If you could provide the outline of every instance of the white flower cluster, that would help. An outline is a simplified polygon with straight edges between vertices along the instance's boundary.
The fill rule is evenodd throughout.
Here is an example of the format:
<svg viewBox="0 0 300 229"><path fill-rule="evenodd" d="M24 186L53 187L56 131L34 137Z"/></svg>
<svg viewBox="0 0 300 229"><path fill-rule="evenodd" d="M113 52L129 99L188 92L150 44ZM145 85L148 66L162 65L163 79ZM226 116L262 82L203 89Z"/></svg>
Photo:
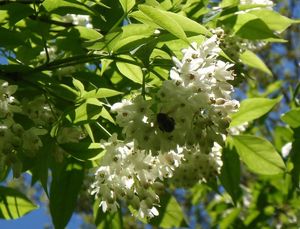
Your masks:
<svg viewBox="0 0 300 229"><path fill-rule="evenodd" d="M91 19L89 15L82 15L72 14L68 14L64 16L63 19L65 22L69 22L74 24L75 25L84 26L88 28L93 28L93 25L91 23Z"/></svg>
<svg viewBox="0 0 300 229"><path fill-rule="evenodd" d="M38 136L46 133L45 130L33 127L29 129L25 130L22 125L14 121L13 117L14 113L22 113L22 109L19 102L12 96L17 90L17 85L9 85L8 82L0 80L0 171L4 170L6 166L12 166L15 176L19 176L22 168L22 164L17 155L20 150L26 155L30 157L35 156L38 149L42 146L42 142Z"/></svg>
<svg viewBox="0 0 300 229"><path fill-rule="evenodd" d="M255 4L269 6L273 6L273 4L274 4L272 0L240 0L240 4L244 5L248 4L247 5Z"/></svg>
<svg viewBox="0 0 300 229"><path fill-rule="evenodd" d="M152 100L145 100L142 96L138 96L131 100L125 100L112 106L112 111L117 113L116 122L122 127L126 142L118 142L115 136L102 145L106 152L95 174L95 181L92 186L92 193L101 199L100 204L103 210L115 210L118 205L116 200L125 200L139 212L139 216L149 218L158 214L156 207L159 203L159 198L155 189L155 185L165 178L171 178L170 182L182 187L190 187L200 181L206 182L210 177L218 174L222 165L221 157L221 150L230 122L229 114L236 111L239 107L239 102L230 98L234 88L229 82L234 79L233 73L230 69L233 65L217 59L220 51L218 38L216 34L199 45L193 42L188 49L183 50L183 57L181 61L174 57L173 60L176 66L171 69L170 74L171 79L163 82L162 86Z"/></svg>
<svg viewBox="0 0 300 229"><path fill-rule="evenodd" d="M174 169L179 165L182 156L180 150L170 152L153 156L146 151L136 148L136 144L132 142L125 143L117 140L117 135L114 133L108 142L102 142L102 146L106 151L105 155L101 162L101 166L97 170L95 174L96 180L92 185L92 194L96 194L101 200L100 205L103 211L111 210L115 211L118 205L117 200L125 200L130 205L138 211L138 215L143 218L158 215L158 210L154 207L159 204L159 197L157 194L163 185L159 182L166 178L172 177Z"/></svg>
<svg viewBox="0 0 300 229"><path fill-rule="evenodd" d="M20 175L22 168L22 163L19 157L20 153L28 157L35 157L38 152L43 145L43 144L39 136L47 134L47 130L55 120L54 114L58 115L57 111L52 109L44 96L39 96L31 100L26 100L25 97L21 104L13 95L18 89L17 85L9 85L8 82L0 80L0 172L8 167L12 167L15 178ZM80 127L63 127L58 133L57 138L57 142L61 144L69 142L77 142L84 137ZM14 113L25 116L31 120L32 120L32 125L27 129L22 125L14 120Z"/></svg>

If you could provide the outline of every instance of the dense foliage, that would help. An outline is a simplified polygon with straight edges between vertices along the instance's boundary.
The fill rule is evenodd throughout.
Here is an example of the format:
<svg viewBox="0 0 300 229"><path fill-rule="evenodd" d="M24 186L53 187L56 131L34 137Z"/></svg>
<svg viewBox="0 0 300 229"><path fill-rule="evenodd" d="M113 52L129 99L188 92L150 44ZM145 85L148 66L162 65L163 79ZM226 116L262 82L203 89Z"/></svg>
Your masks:
<svg viewBox="0 0 300 229"><path fill-rule="evenodd" d="M34 203L22 186L10 187L11 181L30 173L32 186L39 182L49 202L49 209L55 228L65 228L74 212L87 216L85 221L99 228L139 228L146 224L164 228L178 227L259 228L293 228L298 226L300 158L298 154L300 118L298 53L292 50L300 47L294 37L299 20L291 19L275 11L285 7L282 3L277 6L270 0L225 0L221 1L199 0L121 0L117 1L101 0L22 0L24 1L0 1L0 180L0 217L7 220L18 218L36 209L40 200ZM294 1L290 0L291 8L295 7ZM274 52L276 48L281 50L279 55Z"/></svg>

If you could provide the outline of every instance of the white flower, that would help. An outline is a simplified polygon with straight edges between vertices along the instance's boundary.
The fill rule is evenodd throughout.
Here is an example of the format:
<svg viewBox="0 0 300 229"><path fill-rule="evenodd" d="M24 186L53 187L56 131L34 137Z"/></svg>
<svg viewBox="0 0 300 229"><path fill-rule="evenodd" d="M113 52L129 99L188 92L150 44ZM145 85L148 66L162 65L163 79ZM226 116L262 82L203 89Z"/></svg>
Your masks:
<svg viewBox="0 0 300 229"><path fill-rule="evenodd" d="M281 153L284 158L287 158L291 151L292 147L292 142L289 142L285 144L281 149Z"/></svg>

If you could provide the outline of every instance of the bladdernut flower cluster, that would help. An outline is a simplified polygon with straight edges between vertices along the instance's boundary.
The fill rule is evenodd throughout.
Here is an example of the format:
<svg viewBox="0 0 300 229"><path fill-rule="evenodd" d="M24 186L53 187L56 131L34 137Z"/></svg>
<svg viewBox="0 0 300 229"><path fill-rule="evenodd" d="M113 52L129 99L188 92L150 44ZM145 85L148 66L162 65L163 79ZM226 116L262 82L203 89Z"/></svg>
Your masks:
<svg viewBox="0 0 300 229"><path fill-rule="evenodd" d="M24 99L21 103L13 96L19 87L16 85L9 85L8 82L0 80L0 172L9 167L13 168L14 176L17 177L20 175L22 168L22 163L19 157L21 153L26 156L32 158L36 156L43 144L41 138L39 137L48 133L47 129L49 129L55 120L54 114L58 115L58 111L52 109L44 96L38 96L31 100ZM72 127L64 127L58 132L57 139L58 144L62 144L70 142L77 142L84 137L80 128L71 126ZM22 125L14 120L14 114L24 115L32 121L32 127L26 128Z"/></svg>
<svg viewBox="0 0 300 229"><path fill-rule="evenodd" d="M106 142L102 142L102 147L106 151L105 155L101 161L101 166L95 171L95 181L92 185L92 194L101 199L100 205L104 212L108 210L115 211L118 206L118 201L122 200L126 202L138 211L138 215L142 218L150 218L159 214L156 208L159 204L159 198L158 194L163 186L161 182L163 179L172 177L175 168L179 166L180 162L182 156L180 150L172 151L154 156L145 150L139 150L134 142L125 142L117 140L117 135L113 134L111 138Z"/></svg>
<svg viewBox="0 0 300 229"><path fill-rule="evenodd" d="M111 110L117 113L116 120L118 125L122 127L126 142L118 142L115 137L103 144L106 153L101 163L95 174L96 178L91 191L102 200L100 204L103 210L115 210L118 205L117 200L123 200L135 207L141 217L152 217L158 214L156 207L160 202L154 186L165 178L171 178L170 182L182 187L190 187L198 182L206 182L210 177L218 174L222 165L221 156L221 151L230 121L229 114L236 111L239 107L239 102L230 98L234 88L229 82L234 79L233 73L230 69L233 65L218 59L220 50L218 36L214 35L201 44L192 43L190 47L184 50L182 59L173 58L175 65L170 72L171 79L164 81L159 91L154 96L152 100L146 100L140 95L131 100L124 100L113 105Z"/></svg>

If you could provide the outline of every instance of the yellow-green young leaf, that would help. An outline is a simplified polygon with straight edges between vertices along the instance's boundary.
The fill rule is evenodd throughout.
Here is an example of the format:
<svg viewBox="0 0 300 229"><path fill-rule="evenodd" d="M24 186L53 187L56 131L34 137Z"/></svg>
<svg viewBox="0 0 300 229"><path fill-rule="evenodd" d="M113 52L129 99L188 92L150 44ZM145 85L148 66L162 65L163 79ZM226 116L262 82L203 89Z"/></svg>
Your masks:
<svg viewBox="0 0 300 229"><path fill-rule="evenodd" d="M84 85L80 82L82 81L76 80L78 79L73 78L73 84L74 86L81 94L84 93L85 89L84 91Z"/></svg>
<svg viewBox="0 0 300 229"><path fill-rule="evenodd" d="M106 119L114 124L115 124L115 121L114 120L108 111L103 107L101 111L100 116Z"/></svg>
<svg viewBox="0 0 300 229"><path fill-rule="evenodd" d="M102 103L98 100L94 98L88 98L85 103L82 104L74 110L70 112L66 115L66 118L71 122L75 124L80 122L84 122L85 123L91 121L93 121L99 118L101 113L102 107Z"/></svg>
<svg viewBox="0 0 300 229"><path fill-rule="evenodd" d="M81 14L85 13L94 14L94 12L87 7L87 6L76 1L66 0L45 0L42 4L43 6L48 12L57 13L61 15L64 15L71 12L77 14Z"/></svg>
<svg viewBox="0 0 300 229"><path fill-rule="evenodd" d="M281 118L281 119L291 127L294 128L296 128L300 126L300 108L295 108L285 113Z"/></svg>
<svg viewBox="0 0 300 229"><path fill-rule="evenodd" d="M141 68L138 64L138 62L136 65L134 64L123 62L116 62L116 65L118 69L122 75L136 83L142 84L143 78L143 73ZM134 61L135 61L135 59L127 55L121 55L118 57L123 58L127 60Z"/></svg>
<svg viewBox="0 0 300 229"><path fill-rule="evenodd" d="M81 38L85 40L93 41L101 39L104 36L95 30L90 28L88 28L84 26L76 26L75 29L79 32L80 36L80 38Z"/></svg>
<svg viewBox="0 0 300 229"><path fill-rule="evenodd" d="M250 14L254 14L255 15L267 24L269 28L273 30L278 32L282 32L287 29L290 25L297 22L282 15L272 10L264 9L260 9L258 10L253 10L249 11Z"/></svg>
<svg viewBox="0 0 300 229"><path fill-rule="evenodd" d="M114 96L119 95L124 93L111 89L107 88L100 88L98 89L92 90L88 92L87 92L82 96L84 99L93 98L105 98Z"/></svg>
<svg viewBox="0 0 300 229"><path fill-rule="evenodd" d="M232 136L233 143L239 155L241 160L245 163L252 172L263 175L273 175L280 174L285 172L285 165L281 157L277 152L271 143L264 139L255 136L247 135L238 135L236 136Z"/></svg>
<svg viewBox="0 0 300 229"><path fill-rule="evenodd" d="M226 212L226 217L223 217L219 223L219 225L220 229L225 229L229 228L238 217L241 211L241 208L235 208L233 209L228 212Z"/></svg>
<svg viewBox="0 0 300 229"><path fill-rule="evenodd" d="M135 0L119 0L120 3L125 13L129 12L133 7L135 4Z"/></svg>
<svg viewBox="0 0 300 229"><path fill-rule="evenodd" d="M261 70L263 72L267 73L268 75L272 75L272 73L269 69L265 64L256 54L249 50L247 50L241 54L240 57L241 61L245 64L251 67Z"/></svg>
<svg viewBox="0 0 300 229"><path fill-rule="evenodd" d="M255 15L248 13L242 13L244 14L230 15L229 17L223 18L220 20L226 25L232 27L233 30L235 34L243 38L253 40L272 40L283 41L279 37L275 35L273 31L266 25L267 24Z"/></svg>
<svg viewBox="0 0 300 229"><path fill-rule="evenodd" d="M236 126L256 119L264 115L270 111L281 99L281 98L274 99L260 98L248 98L250 99L242 100L240 108L238 112L231 115L232 121L230 125L230 127Z"/></svg>
<svg viewBox="0 0 300 229"><path fill-rule="evenodd" d="M187 42L188 44L188 41L185 33L181 26L171 17L169 16L167 12L150 6L144 5L140 5L139 8L140 12L141 11L147 16L153 20L153 22L162 28L166 30L175 36Z"/></svg>
<svg viewBox="0 0 300 229"><path fill-rule="evenodd" d="M90 138L91 138L92 142L96 142L95 141L94 137L93 132L89 124L87 123L83 125L85 126L84 127Z"/></svg>
<svg viewBox="0 0 300 229"><path fill-rule="evenodd" d="M186 227L187 223L183 212L180 206L175 198L171 195L167 193L165 195L161 196L160 197L160 203L161 207L157 210L159 210L159 216L152 218L149 223L154 226L156 226L162 228L173 228Z"/></svg>
<svg viewBox="0 0 300 229"><path fill-rule="evenodd" d="M201 34L209 36L213 35L212 34L208 29L199 23L184 16L176 13L166 11L165 13L171 18L175 20L181 27L185 32L192 32L197 34Z"/></svg>
<svg viewBox="0 0 300 229"><path fill-rule="evenodd" d="M14 189L6 187L1 187L0 185L0 215L5 219L15 219L19 218L28 213L38 208L38 207L29 200L25 195L18 191Z"/></svg>

